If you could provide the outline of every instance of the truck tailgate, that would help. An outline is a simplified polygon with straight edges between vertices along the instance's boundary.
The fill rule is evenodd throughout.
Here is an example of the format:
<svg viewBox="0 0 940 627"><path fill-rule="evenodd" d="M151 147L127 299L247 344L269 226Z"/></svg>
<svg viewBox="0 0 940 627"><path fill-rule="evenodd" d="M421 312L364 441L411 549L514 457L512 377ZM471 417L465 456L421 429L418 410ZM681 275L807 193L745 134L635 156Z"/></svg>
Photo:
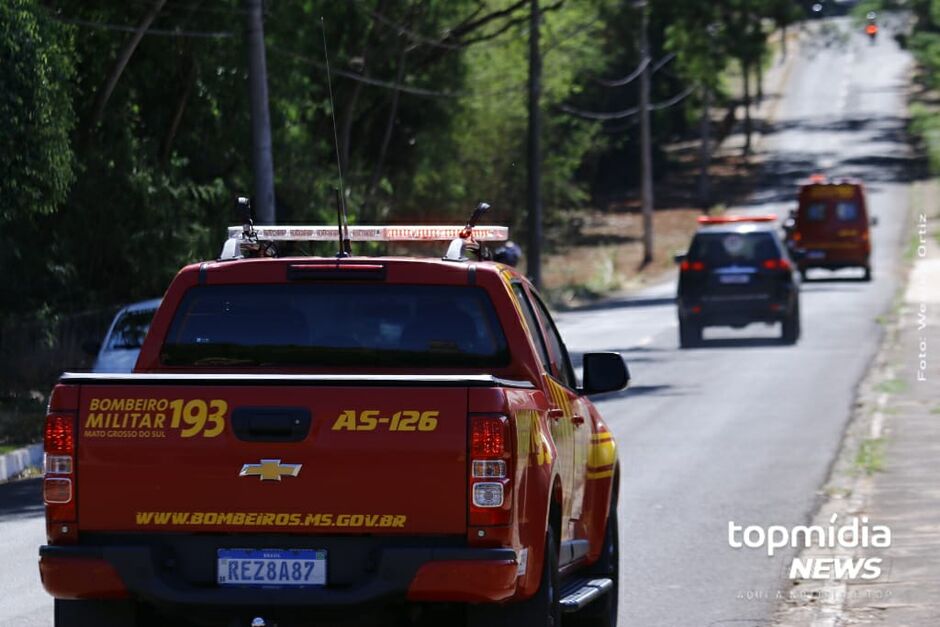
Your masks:
<svg viewBox="0 0 940 627"><path fill-rule="evenodd" d="M145 531L264 532L353 534L361 533L458 534L466 531L467 491L467 388L456 386L394 386L304 385L291 382L215 385L204 381L199 384L85 384L80 391L77 490L78 516L82 531Z"/></svg>

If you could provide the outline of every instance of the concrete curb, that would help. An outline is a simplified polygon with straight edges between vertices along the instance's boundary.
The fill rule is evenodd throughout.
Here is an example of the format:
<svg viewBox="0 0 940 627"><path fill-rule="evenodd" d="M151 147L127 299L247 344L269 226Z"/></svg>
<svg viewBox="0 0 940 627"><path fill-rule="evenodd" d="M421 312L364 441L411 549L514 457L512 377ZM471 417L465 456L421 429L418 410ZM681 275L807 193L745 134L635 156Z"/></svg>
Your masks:
<svg viewBox="0 0 940 627"><path fill-rule="evenodd" d="M18 474L30 466L41 466L43 458L43 448L42 444L34 444L0 456L0 482L5 481Z"/></svg>

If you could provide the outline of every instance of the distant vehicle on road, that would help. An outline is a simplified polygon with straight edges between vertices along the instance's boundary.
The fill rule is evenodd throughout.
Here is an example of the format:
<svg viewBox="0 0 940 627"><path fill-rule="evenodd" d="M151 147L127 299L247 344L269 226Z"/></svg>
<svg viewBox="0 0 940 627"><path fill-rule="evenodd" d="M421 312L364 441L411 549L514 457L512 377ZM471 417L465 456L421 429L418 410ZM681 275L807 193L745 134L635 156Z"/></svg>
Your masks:
<svg viewBox="0 0 940 627"><path fill-rule="evenodd" d="M128 373L132 371L154 314L162 299L157 298L130 304L118 311L98 351L93 368L93 372Z"/></svg>
<svg viewBox="0 0 940 627"><path fill-rule="evenodd" d="M864 188L860 181L849 179L830 181L821 175L815 175L799 189L798 206L784 225L787 234L786 241L789 249L796 252L799 269L804 278L810 268L823 268L832 270L850 267L863 268L863 280L871 281L872 272L870 259L871 247L869 228L870 223Z"/></svg>
<svg viewBox="0 0 940 627"><path fill-rule="evenodd" d="M680 269L677 299L679 322L679 339L681 348L693 347L701 343L705 326L729 326L740 329L753 322L774 323L781 322L783 342L794 344L800 336L799 283L786 248L777 233L776 216L753 216L699 217L700 228L694 237L687 253L675 257Z"/></svg>

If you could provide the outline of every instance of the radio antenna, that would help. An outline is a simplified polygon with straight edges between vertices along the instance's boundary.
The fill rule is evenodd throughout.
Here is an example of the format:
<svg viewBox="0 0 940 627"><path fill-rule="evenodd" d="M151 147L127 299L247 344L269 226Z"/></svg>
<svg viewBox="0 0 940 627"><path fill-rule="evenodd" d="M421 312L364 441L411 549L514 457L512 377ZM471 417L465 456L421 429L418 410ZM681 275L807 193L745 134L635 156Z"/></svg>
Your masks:
<svg viewBox="0 0 940 627"><path fill-rule="evenodd" d="M337 204L339 239L340 248L337 257L347 257L351 255L351 245L349 237L345 197L345 192L339 146L335 112L335 106L331 81L331 75L325 31L325 21L321 15L321 30L328 83L329 98L331 110L331 115L337 166L340 188L337 192Z"/></svg>

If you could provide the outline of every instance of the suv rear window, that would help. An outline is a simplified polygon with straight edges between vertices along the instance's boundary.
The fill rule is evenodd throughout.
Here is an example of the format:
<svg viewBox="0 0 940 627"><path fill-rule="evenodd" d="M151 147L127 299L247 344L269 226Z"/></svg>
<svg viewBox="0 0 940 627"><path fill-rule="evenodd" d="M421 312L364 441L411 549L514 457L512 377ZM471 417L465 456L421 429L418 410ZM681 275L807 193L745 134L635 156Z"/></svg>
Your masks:
<svg viewBox="0 0 940 627"><path fill-rule="evenodd" d="M708 267L716 267L739 264L756 265L766 260L780 258L781 254L774 237L771 233L764 231L756 232L728 232L698 233L694 238L689 252L688 259L696 261L703 261Z"/></svg>
<svg viewBox="0 0 940 627"><path fill-rule="evenodd" d="M149 310L127 311L116 321L106 346L106 350L132 349L140 349L145 338L154 314L156 310Z"/></svg>
<svg viewBox="0 0 940 627"><path fill-rule="evenodd" d="M345 366L380 367L497 367L509 364L508 345L486 290L473 287L421 285L359 285L287 284L283 285L235 285L194 287L187 292L174 318L162 350L161 362L173 366L277 366L320 367Z"/></svg>

